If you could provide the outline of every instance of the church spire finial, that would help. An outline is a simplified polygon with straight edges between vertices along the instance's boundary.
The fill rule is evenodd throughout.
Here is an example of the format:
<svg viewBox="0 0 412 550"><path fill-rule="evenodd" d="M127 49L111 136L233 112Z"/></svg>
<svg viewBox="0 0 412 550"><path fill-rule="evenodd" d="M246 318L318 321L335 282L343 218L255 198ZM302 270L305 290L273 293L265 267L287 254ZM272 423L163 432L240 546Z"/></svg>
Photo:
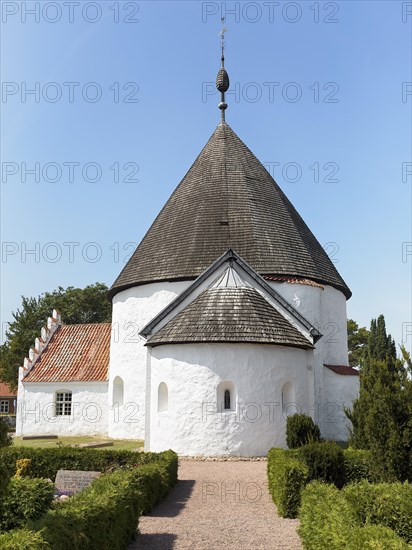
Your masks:
<svg viewBox="0 0 412 550"><path fill-rule="evenodd" d="M225 111L228 105L225 101L225 93L229 88L229 77L227 72L224 67L224 51L225 47L224 36L228 29L224 25L225 19L223 16L221 19L222 24L222 28L219 34L221 41L221 67L218 73L216 80L216 87L221 93L221 100L218 106L221 111L221 117L222 123L225 122Z"/></svg>

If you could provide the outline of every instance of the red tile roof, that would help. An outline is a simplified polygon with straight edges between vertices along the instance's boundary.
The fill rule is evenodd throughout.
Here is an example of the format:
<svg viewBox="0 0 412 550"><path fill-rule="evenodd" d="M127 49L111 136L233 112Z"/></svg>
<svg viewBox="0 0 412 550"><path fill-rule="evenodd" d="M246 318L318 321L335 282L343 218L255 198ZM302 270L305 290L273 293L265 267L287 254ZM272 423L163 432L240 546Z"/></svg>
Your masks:
<svg viewBox="0 0 412 550"><path fill-rule="evenodd" d="M324 366L336 373L338 374L345 375L352 375L359 376L359 371L352 367L348 366L334 365L330 365L324 364Z"/></svg>
<svg viewBox="0 0 412 550"><path fill-rule="evenodd" d="M104 381L108 379L108 374L111 328L111 323L96 324L63 325L58 328L34 365L24 378L24 382L58 382L81 381Z"/></svg>
<svg viewBox="0 0 412 550"><path fill-rule="evenodd" d="M268 275L264 275L263 278L268 281L287 282L296 284L300 284L317 287L323 289L324 289L324 285L322 285L314 281L308 279L284 276Z"/></svg>
<svg viewBox="0 0 412 550"><path fill-rule="evenodd" d="M17 395L17 391L11 391L9 387L6 383L0 382L0 397L16 397Z"/></svg>

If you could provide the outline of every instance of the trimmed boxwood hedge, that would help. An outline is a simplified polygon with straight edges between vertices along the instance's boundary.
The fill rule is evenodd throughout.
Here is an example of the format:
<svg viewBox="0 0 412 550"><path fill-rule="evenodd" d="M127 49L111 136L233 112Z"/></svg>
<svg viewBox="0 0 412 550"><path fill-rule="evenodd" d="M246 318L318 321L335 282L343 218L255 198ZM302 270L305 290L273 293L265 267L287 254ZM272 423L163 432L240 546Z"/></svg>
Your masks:
<svg viewBox="0 0 412 550"><path fill-rule="evenodd" d="M305 414L293 414L287 418L286 429L286 443L289 449L297 448L311 443L320 441L320 430L311 417Z"/></svg>
<svg viewBox="0 0 412 550"><path fill-rule="evenodd" d="M136 466L126 463L98 478L86 489L51 509L39 520L28 525L29 530L25 529L11 531L0 536L0 548L7 550L55 550L124 550L135 535L139 517L144 512L148 512L161 500L165 497L169 490L177 481L178 457L172 450L161 453L134 454L140 463ZM29 540L30 545L25 542Z"/></svg>
<svg viewBox="0 0 412 550"><path fill-rule="evenodd" d="M332 483L341 489L345 483L344 456L342 449L335 442L329 441L323 442L316 442L300 447L298 456L303 460L308 468L310 480L318 479L328 483Z"/></svg>
<svg viewBox="0 0 412 550"><path fill-rule="evenodd" d="M337 446L328 442L324 444L318 443L296 449L287 450L274 448L269 451L267 467L269 490L281 516L291 518L297 517L301 499L300 493L306 484L318 476L325 480L334 481L337 485L342 486L343 482L357 481L370 476L368 467L370 456L368 451L361 451L349 449L342 452ZM325 455L323 460L323 452L318 450L325 447Z"/></svg>
<svg viewBox="0 0 412 550"><path fill-rule="evenodd" d="M300 521L299 531L304 547L308 550L339 550L343 549L348 550L370 549L377 550L406 550L411 547L391 529L377 521L376 524L363 522L360 513L354 508L352 499L357 494L362 494L361 484L352 486L339 490L332 485L325 484L317 481L313 481L305 487L302 493L302 503L299 515ZM368 497L372 497L374 490L380 492L376 485L370 485L371 489ZM365 501L360 508L364 509ZM370 498L366 498L370 505ZM350 493L351 498L347 498Z"/></svg>
<svg viewBox="0 0 412 550"><path fill-rule="evenodd" d="M267 468L269 489L273 500L277 507L280 517L296 518L299 509L301 498L301 492L303 488L309 481L309 472L307 466L300 460L296 458L288 451L281 449L274 448L269 451L268 456Z"/></svg>
<svg viewBox="0 0 412 550"><path fill-rule="evenodd" d="M53 550L47 542L43 538L40 533L35 532L26 528L22 529L17 529L0 535L0 548L3 550Z"/></svg>
<svg viewBox="0 0 412 550"><path fill-rule="evenodd" d="M21 526L25 526L29 520L36 520L45 514L50 507L54 498L55 488L53 484L46 480L41 478L37 479L21 478L16 477L11 479L1 504L0 517L0 531L7 531Z"/></svg>
<svg viewBox="0 0 412 550"><path fill-rule="evenodd" d="M367 450L359 450L350 448L343 451L344 461L345 483L346 484L360 481L364 479L372 481L370 464L371 458L371 453Z"/></svg>
<svg viewBox="0 0 412 550"><path fill-rule="evenodd" d="M412 545L412 484L408 483L370 483L365 480L359 483L349 485L343 489L343 495L354 511L358 520L363 524L377 524L382 525L391 529L408 543Z"/></svg>
<svg viewBox="0 0 412 550"><path fill-rule="evenodd" d="M140 453L132 451L122 450L94 449L87 449L64 447L57 447L48 449L25 447L8 447L0 449L0 463L15 464L18 459L30 459L32 476L37 477L49 478L54 481L58 470L63 469L82 470L89 471L93 470L103 472L118 466L146 464L160 459L160 455L156 453Z"/></svg>

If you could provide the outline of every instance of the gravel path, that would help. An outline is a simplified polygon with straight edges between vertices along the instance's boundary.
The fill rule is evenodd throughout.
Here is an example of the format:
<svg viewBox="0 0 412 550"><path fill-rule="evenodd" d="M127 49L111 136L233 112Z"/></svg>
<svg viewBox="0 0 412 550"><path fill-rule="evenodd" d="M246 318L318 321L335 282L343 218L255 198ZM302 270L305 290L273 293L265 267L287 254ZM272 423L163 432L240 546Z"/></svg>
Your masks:
<svg viewBox="0 0 412 550"><path fill-rule="evenodd" d="M244 550L279 550L293 550L302 548L297 532L298 520L283 519L279 517L267 489L266 462L224 462L190 461L182 460L179 465L179 482L166 499L150 515L141 518L139 524L140 533L133 544L129 545L129 550L225 550L229 549Z"/></svg>

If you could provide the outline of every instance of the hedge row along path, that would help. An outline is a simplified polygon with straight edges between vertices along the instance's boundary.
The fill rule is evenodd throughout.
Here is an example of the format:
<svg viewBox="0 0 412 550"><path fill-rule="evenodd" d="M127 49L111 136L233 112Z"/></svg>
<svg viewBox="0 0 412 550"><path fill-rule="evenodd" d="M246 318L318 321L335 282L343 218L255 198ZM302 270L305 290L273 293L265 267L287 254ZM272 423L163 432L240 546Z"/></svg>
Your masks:
<svg viewBox="0 0 412 550"><path fill-rule="evenodd" d="M217 462L203 461L181 460L179 464L179 482L171 491L168 497L149 515L140 518L139 523L140 532L133 544L129 546L129 550L218 550L223 549L252 550L293 550L302 548L297 532L298 520L280 518L272 501L267 488L266 462L238 461Z"/></svg>

